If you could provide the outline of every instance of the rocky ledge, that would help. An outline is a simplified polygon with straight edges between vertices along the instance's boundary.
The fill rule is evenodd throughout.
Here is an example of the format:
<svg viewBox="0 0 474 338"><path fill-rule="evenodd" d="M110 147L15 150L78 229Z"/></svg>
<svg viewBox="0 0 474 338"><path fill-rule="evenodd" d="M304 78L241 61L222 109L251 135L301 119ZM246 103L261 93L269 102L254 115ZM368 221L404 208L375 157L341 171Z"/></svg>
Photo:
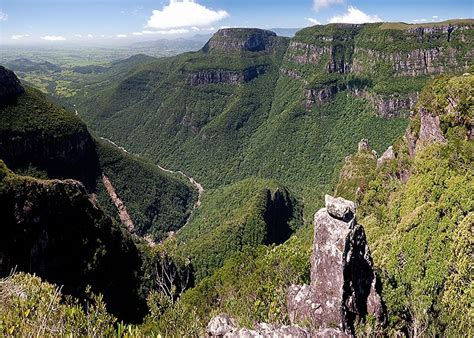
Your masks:
<svg viewBox="0 0 474 338"><path fill-rule="evenodd" d="M14 73L13 71L9 70L2 66L0 66L0 98L2 101L13 97L24 92L24 90L21 85L20 81Z"/></svg>
<svg viewBox="0 0 474 338"><path fill-rule="evenodd" d="M354 325L357 320L365 320L368 315L372 315L380 325L385 322L385 312L381 297L376 287L377 281L367 241L363 227L356 220L356 207L354 202L326 195L325 202L325 208L321 209L315 214L314 223L314 235L313 252L311 258L311 285L293 285L289 287L287 298L287 309L291 326L276 326L264 323L259 323L251 330L244 328L239 329L233 319L223 314L212 319L207 327L207 331L210 336L229 337L270 336L313 337L348 337L354 335L355 331ZM312 328L303 328L297 323L304 323Z"/></svg>
<svg viewBox="0 0 474 338"><path fill-rule="evenodd" d="M238 84L251 81L266 72L266 66L258 66L256 67L250 67L241 71L217 70L206 70L196 72L188 73L186 77L186 84L193 86L209 84L223 84L238 85Z"/></svg>

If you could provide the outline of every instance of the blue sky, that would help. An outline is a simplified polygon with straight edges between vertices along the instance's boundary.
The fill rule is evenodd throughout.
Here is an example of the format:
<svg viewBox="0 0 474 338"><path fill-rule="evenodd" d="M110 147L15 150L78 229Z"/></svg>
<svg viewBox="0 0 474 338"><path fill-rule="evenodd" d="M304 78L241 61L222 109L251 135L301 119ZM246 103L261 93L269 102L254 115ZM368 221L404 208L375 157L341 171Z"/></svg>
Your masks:
<svg viewBox="0 0 474 338"><path fill-rule="evenodd" d="M315 24L325 24L329 22L351 22L355 23L379 21L403 21L409 23L437 21L453 18L474 18L474 0L447 1L443 0L422 0L418 1L398 0L221 0L19 0L0 0L0 39L2 44L21 43L54 43L59 44L81 42L99 43L107 41L119 41L168 38L213 32L221 27L253 27L268 28L303 27Z"/></svg>

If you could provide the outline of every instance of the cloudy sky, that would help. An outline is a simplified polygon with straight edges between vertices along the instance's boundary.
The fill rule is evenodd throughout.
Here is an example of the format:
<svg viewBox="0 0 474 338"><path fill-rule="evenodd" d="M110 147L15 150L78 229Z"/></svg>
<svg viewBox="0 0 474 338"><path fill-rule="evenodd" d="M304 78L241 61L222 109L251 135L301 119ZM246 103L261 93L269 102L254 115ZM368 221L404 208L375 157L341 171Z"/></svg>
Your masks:
<svg viewBox="0 0 474 338"><path fill-rule="evenodd" d="M358 23L382 21L403 21L409 23L417 23L446 20L452 18L474 18L474 0L395 0L218 0L33 0L0 0L0 44L23 43L57 43L90 42L169 38L189 35L210 33L222 27L298 28L316 24L324 24L334 22Z"/></svg>

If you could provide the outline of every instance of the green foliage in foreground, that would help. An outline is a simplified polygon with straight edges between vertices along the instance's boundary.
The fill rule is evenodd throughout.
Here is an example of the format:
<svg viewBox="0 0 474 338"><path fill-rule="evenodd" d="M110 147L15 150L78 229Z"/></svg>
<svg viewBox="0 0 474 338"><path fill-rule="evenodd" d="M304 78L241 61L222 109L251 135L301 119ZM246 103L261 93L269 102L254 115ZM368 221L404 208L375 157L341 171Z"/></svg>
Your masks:
<svg viewBox="0 0 474 338"><path fill-rule="evenodd" d="M474 115L473 100L474 79L472 75L452 78L442 78L429 84L422 93L418 106L440 117L441 126L448 143L418 144L415 158L409 157L405 140L401 139L393 145L397 158L378 168L366 169L369 174L364 183L366 189L360 200L359 213L361 222L365 227L373 255L374 262L382 277L383 287L383 297L389 313L389 330L434 336L439 335L458 336L473 335L473 314L472 307L474 284L472 280L473 270L472 266L474 217L474 142L465 136L471 125L465 121L472 121ZM342 179L340 191L354 189L353 181ZM416 136L420 127L419 116L413 119L410 130Z"/></svg>
<svg viewBox="0 0 474 338"><path fill-rule="evenodd" d="M54 337L66 335L96 337L113 335L115 331L114 324L117 320L107 312L105 304L100 295L90 294L90 300L84 308L78 301L72 298L63 296L60 288L42 281L39 277L22 273L18 273L0 280L0 336L33 336Z"/></svg>
<svg viewBox="0 0 474 338"><path fill-rule="evenodd" d="M139 235L150 235L156 240L160 240L170 231L175 231L184 225L192 209L196 196L195 189L186 179L179 175L174 175L163 171L156 166L138 157L128 154L105 142L99 141L96 145L102 174L107 176L121 199L124 202ZM106 208L110 215L117 215L117 209L112 203L103 185L98 183L98 198L102 206Z"/></svg>
<svg viewBox="0 0 474 338"><path fill-rule="evenodd" d="M188 224L177 232L178 251L183 255L190 257L195 271L195 278L199 280L213 273L229 256L247 246L257 246L261 244L280 243L288 238L302 223L302 210L295 200L283 186L272 180L267 180L250 178L225 187L206 192L202 201L202 205L194 213Z"/></svg>

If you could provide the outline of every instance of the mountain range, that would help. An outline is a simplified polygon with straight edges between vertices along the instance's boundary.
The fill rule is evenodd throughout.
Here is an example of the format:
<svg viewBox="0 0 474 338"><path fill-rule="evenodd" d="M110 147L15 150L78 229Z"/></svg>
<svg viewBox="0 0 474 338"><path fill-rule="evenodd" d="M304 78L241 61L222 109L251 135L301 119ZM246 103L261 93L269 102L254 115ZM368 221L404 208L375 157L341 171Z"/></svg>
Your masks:
<svg viewBox="0 0 474 338"><path fill-rule="evenodd" d="M86 314L95 311L104 321L88 324L111 334L124 335L124 323L114 326L115 318L125 321L131 335L202 335L218 317L219 331L226 325L264 330L261 323L271 323L273 330L304 327L297 335L315 335L323 329L335 329L338 335L463 335L473 330L469 312L472 285L470 257L474 206L473 92L474 20L455 20L414 26L401 23L334 24L304 28L290 38L262 29L235 28L218 30L199 51L160 58L138 55L90 73L74 85L74 94L51 98L21 82L11 70L0 67L0 196L4 234L0 243L0 273L5 277L13 270L37 274L45 283L28 274L17 273L2 280L6 297L0 313L6 313L0 330L12 335L28 334L28 327L21 324L22 311L28 309L31 322L46 318L42 301L19 299L12 290L19 287L26 295L34 290L31 285L41 285L41 293L57 302L50 284L63 285L62 293L89 302L59 300L48 327L61 327L62 333L90 334L79 324ZM365 258L354 262L356 271L369 263L374 272L358 278L344 271L342 285L359 285L360 279L372 275L381 310L374 318L364 305L344 297L342 324L317 319L294 321L289 290L295 285L310 285L311 302L317 302L315 259L326 260L318 244L321 224L313 216L320 207L333 208L326 193L356 202L358 223L363 225ZM348 259L354 250L345 249Z"/></svg>

